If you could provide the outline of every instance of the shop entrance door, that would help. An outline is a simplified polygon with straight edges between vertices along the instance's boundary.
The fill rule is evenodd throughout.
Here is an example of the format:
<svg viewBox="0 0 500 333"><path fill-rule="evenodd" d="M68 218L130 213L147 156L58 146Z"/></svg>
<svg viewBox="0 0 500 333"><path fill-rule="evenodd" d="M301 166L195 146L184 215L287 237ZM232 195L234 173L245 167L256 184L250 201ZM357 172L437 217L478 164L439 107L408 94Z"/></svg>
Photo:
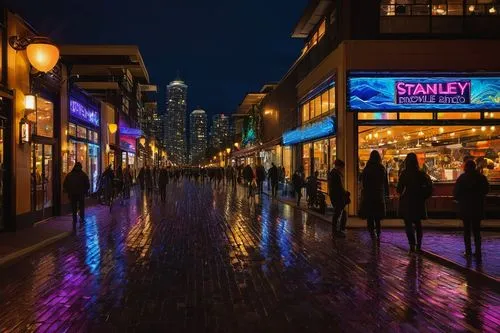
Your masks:
<svg viewBox="0 0 500 333"><path fill-rule="evenodd" d="M53 175L54 171L53 164L53 146L48 144L32 143L32 150L31 181L32 211L36 213L37 219L43 219L53 215L54 196L53 185Z"/></svg>

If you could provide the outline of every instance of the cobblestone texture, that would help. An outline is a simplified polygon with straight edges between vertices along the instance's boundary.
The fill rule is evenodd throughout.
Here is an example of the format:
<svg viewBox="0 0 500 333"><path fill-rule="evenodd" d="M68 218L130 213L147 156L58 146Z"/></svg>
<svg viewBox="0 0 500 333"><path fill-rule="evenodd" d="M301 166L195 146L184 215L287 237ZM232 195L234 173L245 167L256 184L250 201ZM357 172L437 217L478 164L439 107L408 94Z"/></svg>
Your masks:
<svg viewBox="0 0 500 333"><path fill-rule="evenodd" d="M213 190L210 186L186 183L169 185L167 203L136 198L124 206L116 206L111 216L106 208L94 208L89 210L86 224L77 236L49 247L18 263L0 270L0 332L335 332L429 332L476 331L497 332L500 325L500 297L498 293L466 278L461 274L417 256L410 256L395 246L382 242L380 247L374 247L364 232L350 231L346 240L331 241L328 224L315 217L264 197L262 202L247 202L244 191Z"/></svg>

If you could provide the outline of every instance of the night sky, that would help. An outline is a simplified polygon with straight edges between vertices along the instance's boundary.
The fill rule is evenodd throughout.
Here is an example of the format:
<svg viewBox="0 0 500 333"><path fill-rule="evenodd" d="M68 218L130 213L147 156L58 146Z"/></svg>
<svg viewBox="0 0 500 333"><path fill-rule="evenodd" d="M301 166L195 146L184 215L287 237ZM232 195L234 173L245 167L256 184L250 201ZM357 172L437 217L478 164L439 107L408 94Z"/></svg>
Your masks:
<svg viewBox="0 0 500 333"><path fill-rule="evenodd" d="M20 14L42 34L47 35L59 44L138 44L152 81L159 86L159 110L163 113L165 88L166 84L175 78L178 70L188 85L188 112L199 106L210 114L234 112L246 93L258 90L267 82L278 82L298 56L304 41L289 37L308 0L166 0L162 1L92 0L5 0L9 8Z"/></svg>

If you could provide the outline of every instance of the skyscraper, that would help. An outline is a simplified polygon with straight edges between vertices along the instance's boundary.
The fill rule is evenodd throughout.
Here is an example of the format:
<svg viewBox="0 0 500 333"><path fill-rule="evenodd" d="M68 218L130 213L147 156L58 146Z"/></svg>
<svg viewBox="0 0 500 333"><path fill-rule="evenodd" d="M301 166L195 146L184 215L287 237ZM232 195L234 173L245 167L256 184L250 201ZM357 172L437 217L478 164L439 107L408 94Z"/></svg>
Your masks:
<svg viewBox="0 0 500 333"><path fill-rule="evenodd" d="M173 81L167 86L166 101L166 123L164 124L166 129L166 145L170 160L177 164L186 164L187 159L186 115L187 97L187 85L181 80L178 79Z"/></svg>
<svg viewBox="0 0 500 333"><path fill-rule="evenodd" d="M199 109L193 111L190 116L190 163L194 165L198 164L204 159L207 148L207 116L204 110Z"/></svg>
<svg viewBox="0 0 500 333"><path fill-rule="evenodd" d="M219 150L225 149L229 144L230 146L229 140L230 134L229 117L223 114L217 114L212 117L211 138L211 145L214 149Z"/></svg>

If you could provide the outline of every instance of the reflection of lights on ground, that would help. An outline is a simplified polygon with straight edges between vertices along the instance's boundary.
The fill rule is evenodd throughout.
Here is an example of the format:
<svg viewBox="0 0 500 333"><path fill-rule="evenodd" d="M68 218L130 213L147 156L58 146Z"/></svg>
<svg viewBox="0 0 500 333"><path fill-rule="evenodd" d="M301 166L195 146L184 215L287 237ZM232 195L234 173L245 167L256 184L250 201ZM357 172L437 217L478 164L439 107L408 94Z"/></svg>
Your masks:
<svg viewBox="0 0 500 333"><path fill-rule="evenodd" d="M96 216L86 217L85 226L85 250L86 248L85 257L85 262L89 268L92 274L98 274L99 272L101 256L101 252L99 242L98 232L96 224Z"/></svg>
<svg viewBox="0 0 500 333"><path fill-rule="evenodd" d="M292 249L290 235L288 228L289 226L289 222L283 219L279 219L277 226L277 234L281 257L285 266L288 267L293 264L292 253Z"/></svg>

